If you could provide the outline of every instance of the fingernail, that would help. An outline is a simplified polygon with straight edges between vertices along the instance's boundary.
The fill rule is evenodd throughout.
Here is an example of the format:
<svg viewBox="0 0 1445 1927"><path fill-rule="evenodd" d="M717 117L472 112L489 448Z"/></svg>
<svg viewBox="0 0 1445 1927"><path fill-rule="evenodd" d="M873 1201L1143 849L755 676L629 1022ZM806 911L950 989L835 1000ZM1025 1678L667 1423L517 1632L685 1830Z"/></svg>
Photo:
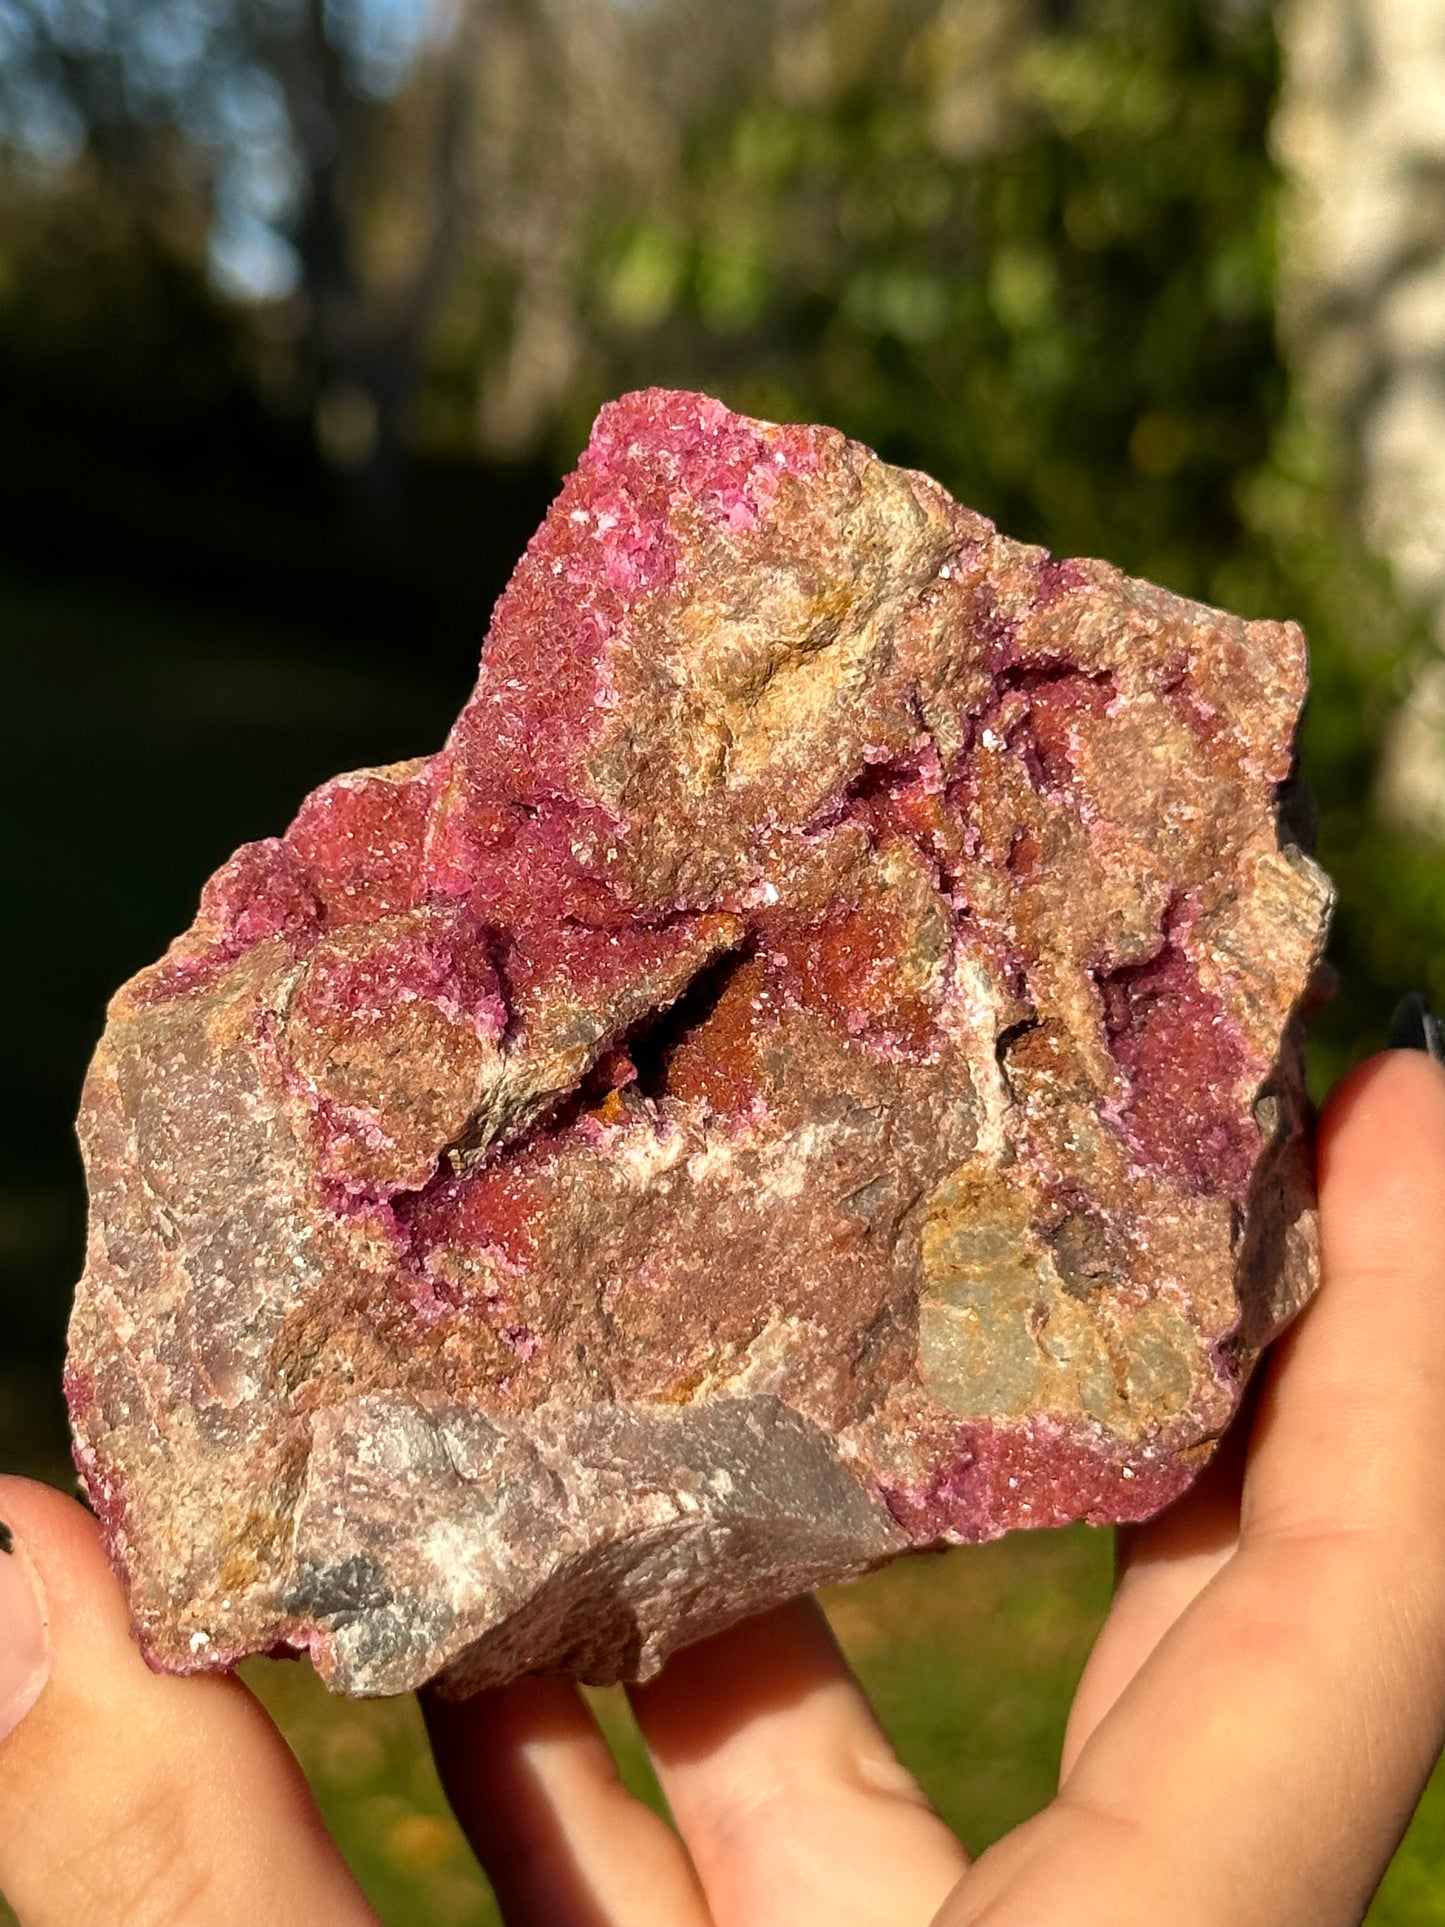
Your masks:
<svg viewBox="0 0 1445 1927"><path fill-rule="evenodd" d="M50 1669L50 1648L48 1618L37 1573L9 1527L0 1522L0 1740L4 1739L31 1709L47 1681Z"/></svg>
<svg viewBox="0 0 1445 1927"><path fill-rule="evenodd" d="M1394 1012L1389 1030L1389 1046L1393 1049L1413 1049L1425 1052L1438 1062L1445 1063L1445 1035L1440 1018L1434 1012L1423 993L1411 992L1401 999Z"/></svg>

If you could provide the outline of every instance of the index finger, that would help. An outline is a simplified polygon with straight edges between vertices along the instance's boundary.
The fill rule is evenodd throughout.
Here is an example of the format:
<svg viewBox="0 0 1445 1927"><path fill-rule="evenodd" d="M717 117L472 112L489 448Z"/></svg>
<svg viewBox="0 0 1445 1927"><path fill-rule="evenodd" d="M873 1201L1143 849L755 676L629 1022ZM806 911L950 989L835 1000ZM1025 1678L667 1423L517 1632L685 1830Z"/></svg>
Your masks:
<svg viewBox="0 0 1445 1927"><path fill-rule="evenodd" d="M1150 1522L1120 1532L1120 1579L1113 1610L1092 1653L1072 1711L1065 1748L1066 1768L1168 1630L1241 1545L1277 1536L1364 1531L1403 1534L1412 1550L1427 1545L1419 1525L1442 1500L1436 1469L1445 1458L1441 1286L1430 1284L1440 1222L1445 1222L1445 1161L1436 1142L1435 1103L1445 1075L1421 1053L1374 1059L1340 1083L1320 1123L1318 1156L1326 1292L1268 1360L1258 1388L1265 1395L1238 1419L1215 1461L1185 1497Z"/></svg>
<svg viewBox="0 0 1445 1927"><path fill-rule="evenodd" d="M1240 1528L1244 1543L1274 1537L1367 1532L1392 1536L1398 1558L1445 1552L1445 1070L1423 1053L1397 1051L1372 1059L1348 1076L1332 1095L1319 1125L1318 1160L1324 1288L1315 1304L1283 1340L1268 1372L1253 1434Z"/></svg>

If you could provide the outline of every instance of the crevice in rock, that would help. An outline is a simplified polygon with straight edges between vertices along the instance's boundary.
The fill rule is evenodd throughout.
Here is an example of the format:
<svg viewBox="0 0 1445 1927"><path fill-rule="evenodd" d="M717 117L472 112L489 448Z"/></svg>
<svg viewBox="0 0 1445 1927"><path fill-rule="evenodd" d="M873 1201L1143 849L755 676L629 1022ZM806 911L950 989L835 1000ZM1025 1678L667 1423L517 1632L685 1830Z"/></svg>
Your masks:
<svg viewBox="0 0 1445 1927"><path fill-rule="evenodd" d="M467 1157L474 1124L438 1152L435 1169L426 1182L413 1189L362 1201L368 1209L384 1204L407 1241L407 1263L419 1260L410 1223L429 1196L478 1172L494 1171L527 1155L540 1143L562 1137L583 1117L599 1108L613 1091L629 1087L656 1102L667 1096L667 1066L676 1048L708 1021L736 971L756 952L753 938L704 966L673 1003L650 1012L603 1046L575 1087L559 1094L535 1116L519 1136L491 1149L480 1160Z"/></svg>
<svg viewBox="0 0 1445 1927"><path fill-rule="evenodd" d="M1275 816L1277 847L1284 851L1294 847L1312 855L1317 848L1319 824L1318 810L1314 798L1300 777L1298 749L1296 749L1289 776L1275 787L1273 798Z"/></svg>
<svg viewBox="0 0 1445 1927"><path fill-rule="evenodd" d="M993 706L1008 694L1017 691L1029 693L1042 688L1073 680L1095 687L1113 686L1115 673L1109 668L1089 670L1074 660L1062 657L1041 657L1033 659L1019 659L1005 665L996 676L990 701Z"/></svg>
<svg viewBox="0 0 1445 1927"><path fill-rule="evenodd" d="M755 953L757 944L752 937L706 966L670 1006L649 1014L621 1042L635 1069L637 1091L658 1102L668 1094L668 1070L671 1058L680 1045L708 1022L733 978Z"/></svg>
<svg viewBox="0 0 1445 1927"><path fill-rule="evenodd" d="M1042 1020L1035 1011L1004 1027L998 1033L995 1040L994 1053L1001 1080L1011 1101L1016 1095L1008 1060L1013 1047L1025 1036L1040 1028Z"/></svg>
<svg viewBox="0 0 1445 1927"><path fill-rule="evenodd" d="M865 804L875 799L884 798L915 783L923 776L928 749L905 756L864 764L842 791L842 814L847 817L849 804L856 802Z"/></svg>
<svg viewBox="0 0 1445 1927"><path fill-rule="evenodd" d="M959 876L942 838L909 821L904 810L889 807L922 782L948 817L956 819L961 842L967 839L967 824L949 794L945 761L931 733L924 731L922 741L905 753L864 764L830 802L802 827L802 835L812 836L846 823L863 830L871 851L877 852L885 836L908 842L927 865L940 892L953 899L961 886ZM965 915L964 905L954 904Z"/></svg>
<svg viewBox="0 0 1445 1927"><path fill-rule="evenodd" d="M513 1044L521 1027L513 980L512 965L516 945L511 933L501 926L482 925L481 936L488 959L496 979L497 991L505 1014L503 1029L497 1041L504 1053Z"/></svg>
<svg viewBox="0 0 1445 1927"><path fill-rule="evenodd" d="M871 804L885 801L923 778L930 765L939 776L938 788L942 789L942 760L933 738L925 733L925 740L910 750L875 761L864 761L854 775L799 827L803 837L812 837L846 822L856 822L876 841Z"/></svg>
<svg viewBox="0 0 1445 1927"><path fill-rule="evenodd" d="M1006 1060L1009 1053L1022 1037L1039 1028L1042 1020L1037 1014L1031 1014L999 1030L994 1047L995 1058L1000 1068L1006 1070Z"/></svg>
<svg viewBox="0 0 1445 1927"><path fill-rule="evenodd" d="M1089 973L1099 997L1107 1042L1116 1058L1127 1055L1145 1005L1154 998L1173 989L1181 966L1188 967L1177 938L1181 908L1178 896L1171 896L1162 915L1157 946L1146 956L1135 961L1096 965Z"/></svg>
<svg viewBox="0 0 1445 1927"><path fill-rule="evenodd" d="M1075 706L1096 713L1103 692L1105 709L1118 692L1113 669L1087 669L1074 661L1060 656L1008 661L996 671L990 689L969 715L969 751L1001 747L1023 761L1031 785L1039 795L1054 798L1069 790L1073 774L1071 757L1042 739L1035 723L1035 700L1045 698L1056 715Z"/></svg>

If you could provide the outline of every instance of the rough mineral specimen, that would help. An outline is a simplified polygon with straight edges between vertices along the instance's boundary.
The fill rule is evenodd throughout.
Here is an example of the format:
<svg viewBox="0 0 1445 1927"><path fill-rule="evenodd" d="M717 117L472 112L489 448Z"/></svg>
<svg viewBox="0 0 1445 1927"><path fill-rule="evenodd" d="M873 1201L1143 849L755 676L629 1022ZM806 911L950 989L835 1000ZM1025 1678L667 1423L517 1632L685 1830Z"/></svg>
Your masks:
<svg viewBox="0 0 1445 1927"><path fill-rule="evenodd" d="M1312 1289L1316 1244L1299 1063L1300 1020L1328 922L1328 885L1288 830L1292 735L1306 680L1303 637L1290 624L1238 621L1087 561L1053 561L832 430L756 423L695 394L648 391L610 405L497 608L477 689L439 754L325 784L282 836L244 847L207 885L195 926L116 996L83 1100L94 1226L72 1324L69 1392L79 1463L152 1663L176 1671L223 1666L256 1649L306 1649L337 1689L389 1693L436 1676L454 1694L545 1667L597 1680L648 1675L672 1648L786 1596L919 1547L1063 1521L1140 1519L1184 1489L1230 1417L1253 1359Z"/></svg>

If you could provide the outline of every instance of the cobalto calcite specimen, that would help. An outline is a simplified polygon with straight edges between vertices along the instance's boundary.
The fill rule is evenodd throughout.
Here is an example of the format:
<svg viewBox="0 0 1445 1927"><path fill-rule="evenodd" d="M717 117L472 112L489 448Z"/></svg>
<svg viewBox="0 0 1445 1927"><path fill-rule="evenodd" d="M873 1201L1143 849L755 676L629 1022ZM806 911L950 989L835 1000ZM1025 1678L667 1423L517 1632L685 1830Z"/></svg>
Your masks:
<svg viewBox="0 0 1445 1927"><path fill-rule="evenodd" d="M246 846L208 883L194 927L115 997L83 1099L93 1229L71 1329L70 1395L79 1464L151 1662L170 1671L218 1667L256 1649L305 1649L337 1689L389 1693L434 1677L456 1694L542 1667L600 1680L647 1675L672 1648L791 1594L924 1545L987 1538L1020 1525L1143 1518L1185 1488L1230 1417L1253 1359L1311 1291L1317 1268L1297 1015L1319 965L1330 892L1287 828L1291 745L1307 671L1294 626L1234 619L1089 562L1051 560L829 428L763 425L694 394L648 391L610 405L497 608L476 691L439 754L325 784L281 837Z"/></svg>

